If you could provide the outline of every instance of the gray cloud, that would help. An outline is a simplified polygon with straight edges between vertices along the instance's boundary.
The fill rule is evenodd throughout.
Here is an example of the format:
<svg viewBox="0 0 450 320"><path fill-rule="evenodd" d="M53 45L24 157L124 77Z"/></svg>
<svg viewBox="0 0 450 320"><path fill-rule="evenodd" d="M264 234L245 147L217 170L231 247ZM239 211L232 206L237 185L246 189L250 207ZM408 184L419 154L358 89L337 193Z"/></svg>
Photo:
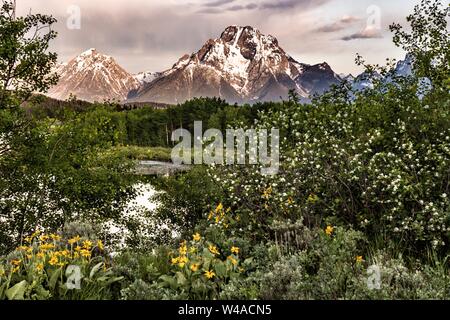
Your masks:
<svg viewBox="0 0 450 320"><path fill-rule="evenodd" d="M231 7L226 10L230 11L236 11L249 10L253 10L258 8L258 5L254 3L251 3L244 6L242 5L236 5Z"/></svg>
<svg viewBox="0 0 450 320"><path fill-rule="evenodd" d="M226 4L229 4L236 1L234 0L215 0L215 1L204 4L205 7L218 7L222 6Z"/></svg>
<svg viewBox="0 0 450 320"><path fill-rule="evenodd" d="M252 3L246 4L237 4L224 9L228 11L234 11L257 10L269 10L280 11L292 9L300 7L305 10L319 6L327 3L333 0L279 0L271 2L264 2L261 4ZM223 13L223 8L219 9L216 7L221 7L226 4L227 4L237 1L233 0L218 0L213 2L202 5L202 9L198 10L199 13L208 14L214 14Z"/></svg>
<svg viewBox="0 0 450 320"><path fill-rule="evenodd" d="M329 24L320 27L315 30L316 32L329 33L340 31L346 29L350 25L361 20L360 18L353 16L345 16L340 19L339 20Z"/></svg>
<svg viewBox="0 0 450 320"><path fill-rule="evenodd" d="M346 36L342 37L341 40L348 41L360 39L377 39L382 38L381 30L368 26L363 30L359 32Z"/></svg>
<svg viewBox="0 0 450 320"><path fill-rule="evenodd" d="M318 32L327 33L336 32L342 30L346 28L345 25L342 24L338 22L335 22L318 28L314 31Z"/></svg>
<svg viewBox="0 0 450 320"><path fill-rule="evenodd" d="M354 16L345 16L340 19L340 21L341 23L348 24L359 21L361 21L361 18Z"/></svg>
<svg viewBox="0 0 450 320"><path fill-rule="evenodd" d="M316 7L324 4L328 2L330 2L330 0L276 0L278 1L274 1L266 2L260 5L261 10L262 9L283 10L288 9L292 9L300 6L305 8L309 7Z"/></svg>
<svg viewBox="0 0 450 320"><path fill-rule="evenodd" d="M199 10L198 9L197 13L206 14L218 14L223 13L223 11L222 9L212 8L204 8Z"/></svg>

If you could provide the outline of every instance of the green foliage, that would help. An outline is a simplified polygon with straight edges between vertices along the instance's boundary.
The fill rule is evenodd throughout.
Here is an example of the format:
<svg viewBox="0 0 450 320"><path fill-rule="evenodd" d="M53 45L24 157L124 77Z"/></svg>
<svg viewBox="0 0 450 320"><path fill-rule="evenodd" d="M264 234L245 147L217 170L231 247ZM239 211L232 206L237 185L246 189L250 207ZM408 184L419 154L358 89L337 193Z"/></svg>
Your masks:
<svg viewBox="0 0 450 320"><path fill-rule="evenodd" d="M195 233L192 241L182 241L177 250L160 251L153 255L144 257L134 257L127 254L119 259L122 271L131 284L122 291L122 296L126 299L133 299L148 294L147 299L163 298L178 299L214 299L218 298L221 288L231 280L239 278L244 270L242 267L249 263L248 260L241 262L240 248L235 246L221 247L208 240L198 233ZM131 266L132 272L128 271Z"/></svg>
<svg viewBox="0 0 450 320"><path fill-rule="evenodd" d="M435 65L440 75L415 73L412 77L374 81L374 88L352 93L345 85L335 88L309 105L298 104L294 97L281 107L259 112L257 128L279 128L282 136L280 172L273 177L262 176L257 167L232 167L211 169L211 176L225 188L229 203L241 216L241 228L247 229L253 237L260 237L268 231L267 221L289 218L295 220L302 219L309 226L320 226L327 222L343 226L349 226L366 234L372 242L381 234L389 241L399 244L409 255L420 254L432 247L447 253L450 241L450 203L449 199L450 145L450 91L440 88L440 80L450 78L447 62L441 69L439 59ZM416 9L416 15L411 18L414 38L397 31L398 43L410 42L415 51L410 52L414 57L417 68L429 58L429 52L434 57L448 54L448 32L444 18L448 13L448 9L426 1ZM420 79L426 75L431 82L431 87L425 92L420 92ZM389 66L378 72L388 76L391 70ZM368 74L377 71L377 66L369 66ZM416 24L419 20L432 27L428 28ZM413 45L422 40L433 44ZM420 15L427 13L429 18Z"/></svg>
<svg viewBox="0 0 450 320"><path fill-rule="evenodd" d="M21 246L0 261L0 300L6 299L11 300L47 300L51 299L60 300L75 300L112 299L113 285L123 279L114 275L109 266L109 260L104 252L104 247L102 241L83 238L78 235L69 239L57 234L45 234L35 233L25 239L26 245Z"/></svg>
<svg viewBox="0 0 450 320"><path fill-rule="evenodd" d="M133 188L136 178L129 174L133 164L122 155L105 152L120 140L123 129L121 122L111 117L107 109L100 107L92 111L81 114L67 114L64 122L49 119L43 120L29 119L28 124L30 128L25 137L16 136L8 142L10 150L5 157L0 158L0 184L4 186L0 191L0 206L4 223L0 228L0 237L2 237L2 250L18 243L23 235L41 226L53 232L69 221L84 218L96 221L113 218L122 213L124 207L135 192Z"/></svg>
<svg viewBox="0 0 450 320"><path fill-rule="evenodd" d="M162 147L150 147L128 146L117 146L112 149L111 152L120 154L122 158L124 157L133 160L149 160L171 162L171 149Z"/></svg>
<svg viewBox="0 0 450 320"><path fill-rule="evenodd" d="M394 24L389 27L394 34L393 40L396 45L402 48L413 56L415 61L414 66L415 74L419 77L425 77L431 80L437 91L443 90L448 92L448 87L443 83L448 80L450 69L449 63L450 59L450 39L447 27L449 15L449 6L443 5L441 1L424 0L421 4L416 6L413 13L406 18L411 27L411 32L405 31L403 27L399 24Z"/></svg>
<svg viewBox="0 0 450 320"><path fill-rule="evenodd" d="M48 52L49 44L56 36L56 32L52 30L52 26L56 23L56 19L50 16L38 14L29 14L24 17L15 17L14 13L12 1L3 1L0 10L0 109L9 108L15 108L23 101L28 99L33 92L44 92L57 82L58 78L56 75L50 75L51 69L56 62L57 58L56 54Z"/></svg>
<svg viewBox="0 0 450 320"><path fill-rule="evenodd" d="M211 178L206 173L206 169L202 166L194 166L191 170L184 174L166 178L159 178L153 182L154 186L160 191L153 199L160 205L155 212L155 218L174 226L183 233L190 233L205 215L204 214L205 210L213 203L218 203L222 195L222 191L219 185L215 184Z"/></svg>

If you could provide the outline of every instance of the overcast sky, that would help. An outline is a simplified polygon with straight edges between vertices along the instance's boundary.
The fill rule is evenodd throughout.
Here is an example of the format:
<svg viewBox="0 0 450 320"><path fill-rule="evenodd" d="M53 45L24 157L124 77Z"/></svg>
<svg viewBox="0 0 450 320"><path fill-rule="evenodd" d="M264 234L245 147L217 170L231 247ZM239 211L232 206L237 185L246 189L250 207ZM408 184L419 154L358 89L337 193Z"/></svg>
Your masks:
<svg viewBox="0 0 450 320"><path fill-rule="evenodd" d="M270 34L277 38L282 48L302 63L313 63L328 62L337 73L356 73L360 71L354 64L355 54L360 52L370 63L383 63L386 57L401 59L405 54L392 44L392 38L388 30L388 25L395 21L404 24L406 15L412 12L413 7L420 0L17 0L19 15L27 12L52 14L59 20L56 28L60 35L51 48L59 54L61 62L69 60L85 50L94 47L106 54L113 56L124 68L133 73L141 71L161 71L171 67L183 54L197 51L208 39L219 37L222 31L229 25L250 25L259 29L265 34ZM68 28L67 23L72 9L71 5L79 6L81 15L81 29Z"/></svg>

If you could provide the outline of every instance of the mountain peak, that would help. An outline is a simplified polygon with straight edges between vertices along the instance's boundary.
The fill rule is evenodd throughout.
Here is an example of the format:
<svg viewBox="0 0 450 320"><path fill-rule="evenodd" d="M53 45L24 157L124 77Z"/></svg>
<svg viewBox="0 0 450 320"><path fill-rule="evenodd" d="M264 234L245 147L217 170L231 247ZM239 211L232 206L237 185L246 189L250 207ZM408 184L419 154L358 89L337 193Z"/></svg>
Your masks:
<svg viewBox="0 0 450 320"><path fill-rule="evenodd" d="M71 94L82 100L90 101L117 100L121 101L126 99L129 91L135 89L140 85L139 81L121 67L112 57L100 53L94 48L85 51L64 65L58 66L55 71L60 77L58 84L49 90L48 95L54 98L64 100L68 98Z"/></svg>
<svg viewBox="0 0 450 320"><path fill-rule="evenodd" d="M306 98L311 94L327 90L330 85L338 82L339 78L326 63L314 66L309 66L298 62L286 53L280 46L276 38L270 35L264 35L257 29L251 26L242 26L232 25L225 28L219 38L207 40L197 53L183 56L172 68L162 73L157 80L142 85L130 101L149 102L178 103L196 97L221 97L233 103L264 101L276 101L287 97L290 90L296 90L302 96Z"/></svg>
<svg viewBox="0 0 450 320"><path fill-rule="evenodd" d="M99 52L95 49L97 48L91 48L87 50L80 54L80 56L87 56L95 54L96 54Z"/></svg>

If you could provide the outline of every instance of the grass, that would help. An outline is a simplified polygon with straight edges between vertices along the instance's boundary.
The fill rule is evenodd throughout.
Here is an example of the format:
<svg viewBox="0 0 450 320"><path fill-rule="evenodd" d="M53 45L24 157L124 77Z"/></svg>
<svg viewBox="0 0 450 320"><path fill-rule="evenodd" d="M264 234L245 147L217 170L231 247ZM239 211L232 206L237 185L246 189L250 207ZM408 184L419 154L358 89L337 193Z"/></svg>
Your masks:
<svg viewBox="0 0 450 320"><path fill-rule="evenodd" d="M162 147L151 147L129 146L119 146L113 148L113 151L118 153L130 159L135 160L145 160L164 161L171 162L171 149Z"/></svg>

